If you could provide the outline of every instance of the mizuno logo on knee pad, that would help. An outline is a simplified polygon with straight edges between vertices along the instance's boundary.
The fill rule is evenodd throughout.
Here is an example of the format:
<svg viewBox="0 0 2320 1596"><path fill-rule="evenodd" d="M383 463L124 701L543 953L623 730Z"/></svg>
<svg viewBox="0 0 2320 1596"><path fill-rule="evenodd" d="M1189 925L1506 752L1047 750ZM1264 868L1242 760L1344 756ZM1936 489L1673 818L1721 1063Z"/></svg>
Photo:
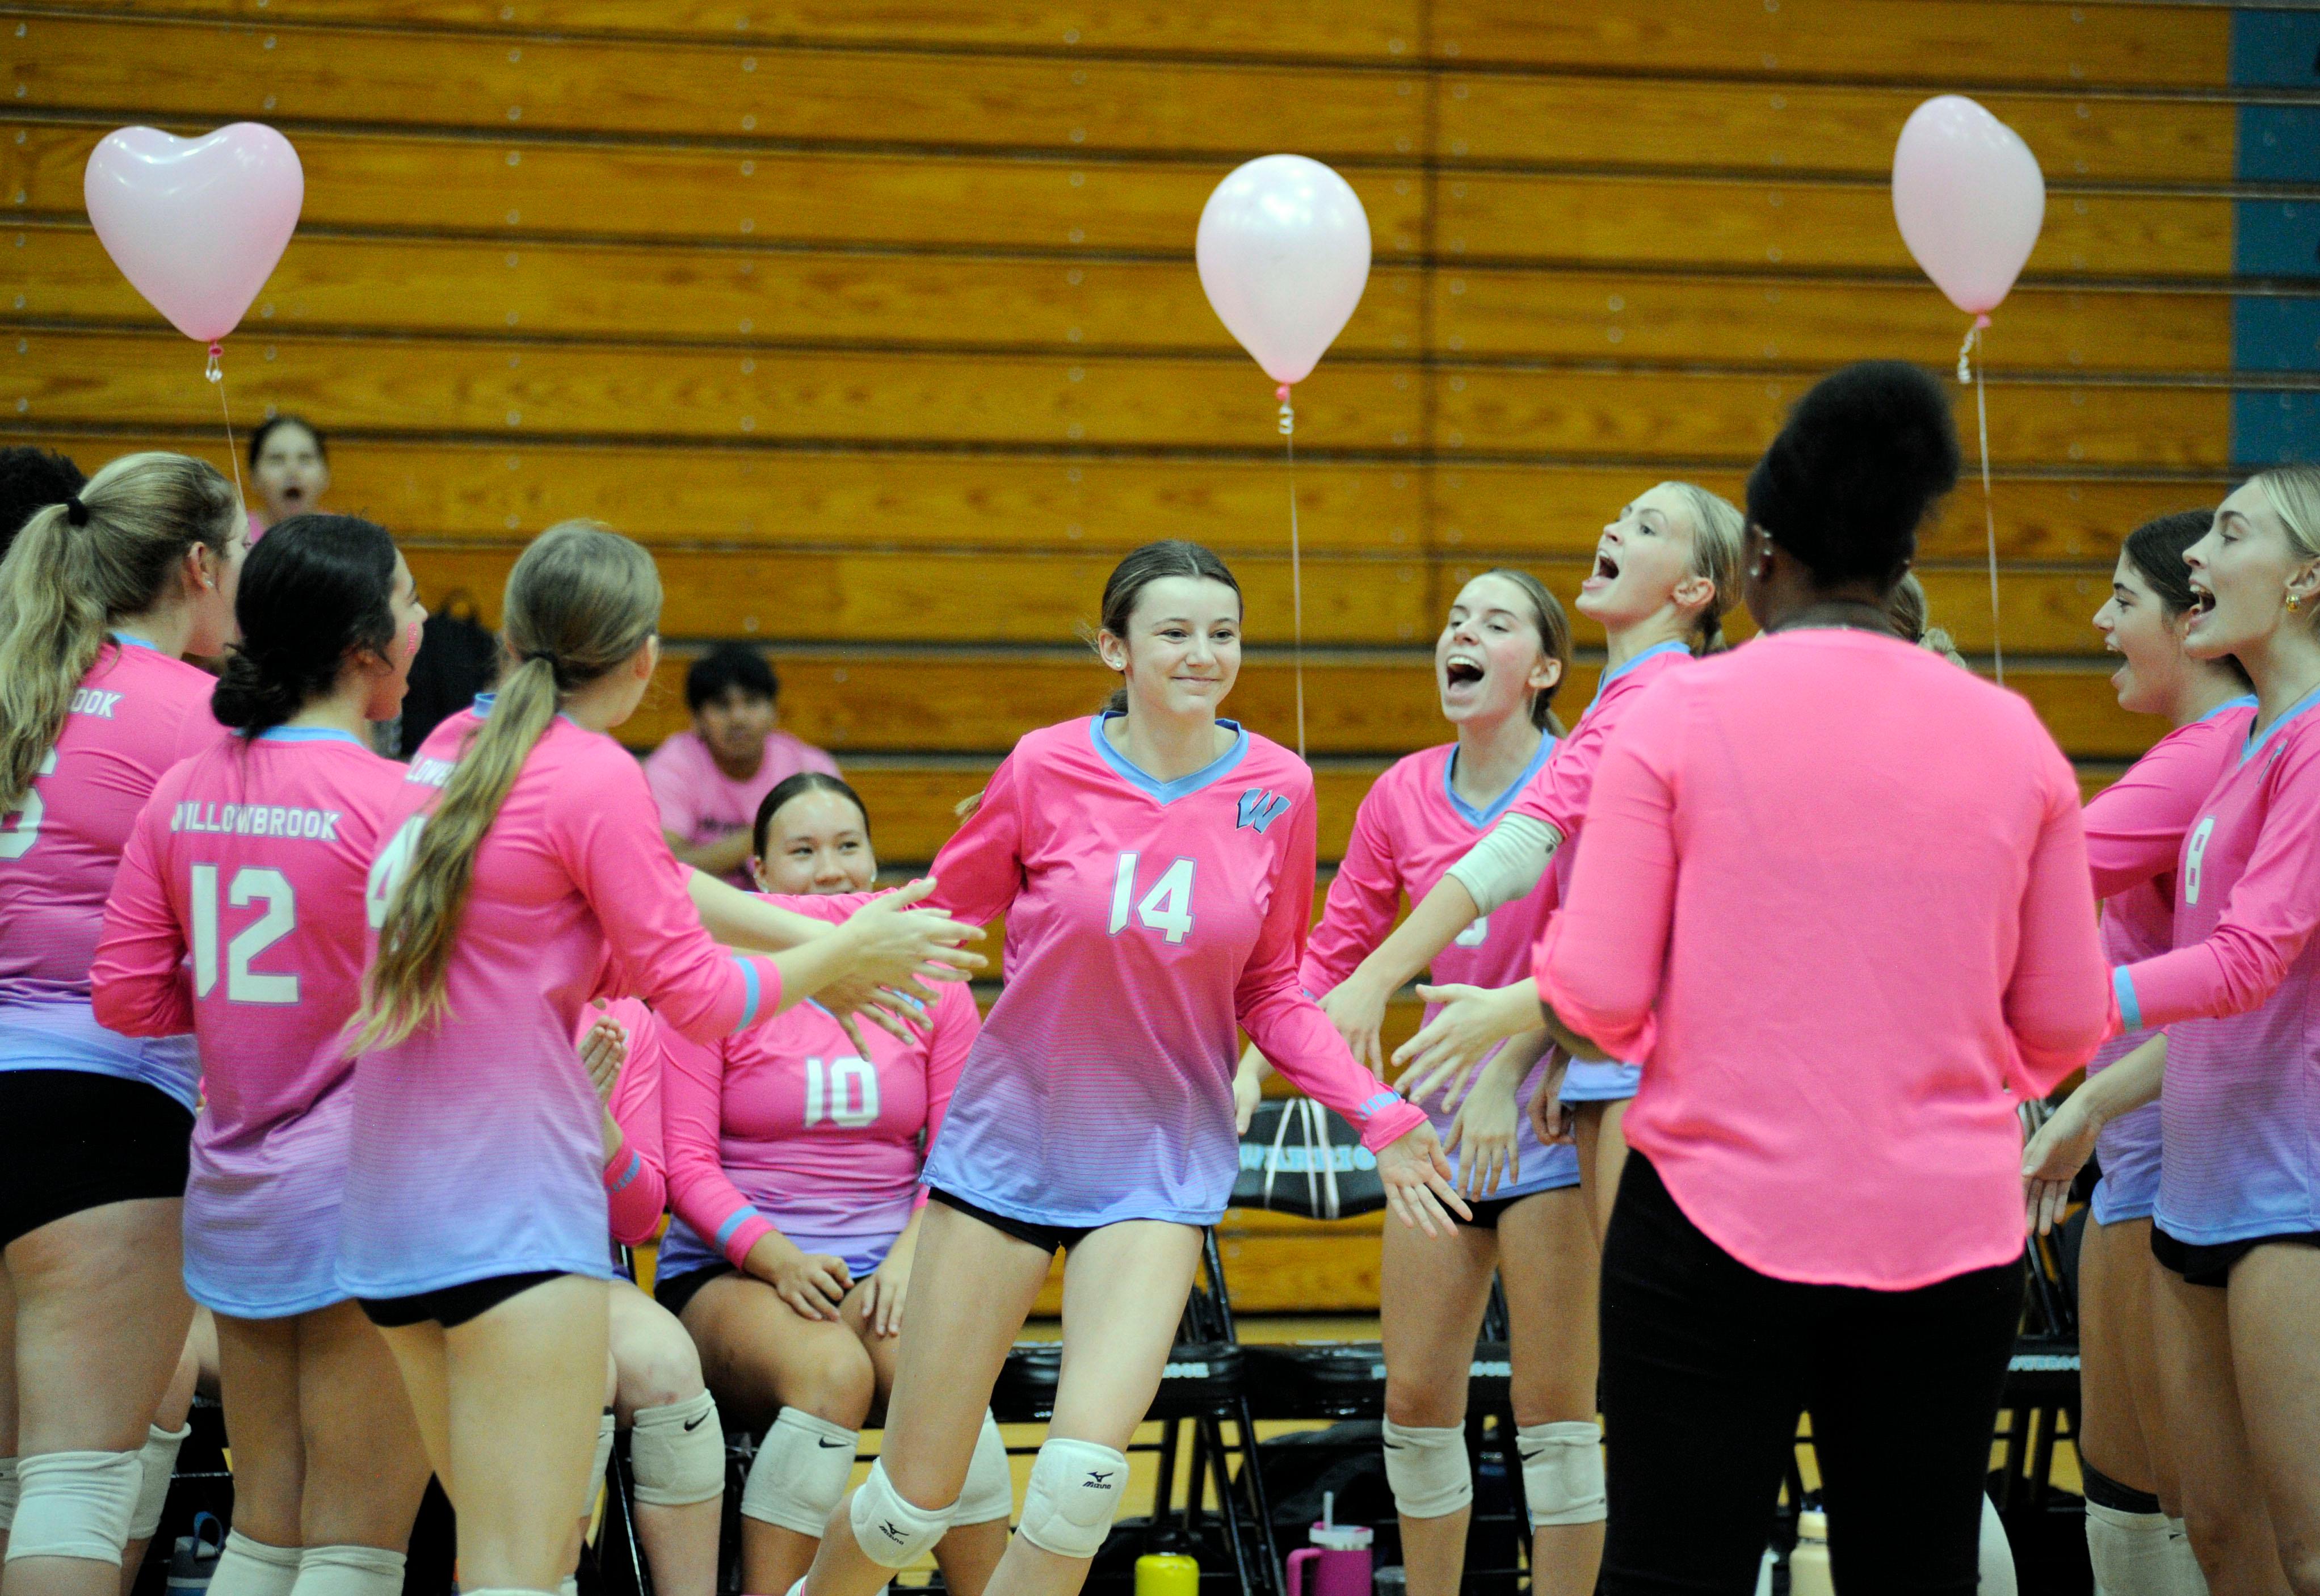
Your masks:
<svg viewBox="0 0 2320 1596"><path fill-rule="evenodd" d="M1115 1471L1090 1471L1085 1485L1089 1488L1104 1489Z"/></svg>

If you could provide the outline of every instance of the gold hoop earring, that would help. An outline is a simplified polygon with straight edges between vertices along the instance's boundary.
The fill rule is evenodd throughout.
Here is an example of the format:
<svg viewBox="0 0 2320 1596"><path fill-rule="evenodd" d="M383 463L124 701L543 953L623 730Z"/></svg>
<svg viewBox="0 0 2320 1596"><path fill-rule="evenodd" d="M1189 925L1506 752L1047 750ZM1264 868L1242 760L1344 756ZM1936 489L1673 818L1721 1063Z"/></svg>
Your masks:
<svg viewBox="0 0 2320 1596"><path fill-rule="evenodd" d="M2286 608L2292 612L2298 610L2300 606L2300 600L2298 596L2290 593L2286 599Z"/></svg>

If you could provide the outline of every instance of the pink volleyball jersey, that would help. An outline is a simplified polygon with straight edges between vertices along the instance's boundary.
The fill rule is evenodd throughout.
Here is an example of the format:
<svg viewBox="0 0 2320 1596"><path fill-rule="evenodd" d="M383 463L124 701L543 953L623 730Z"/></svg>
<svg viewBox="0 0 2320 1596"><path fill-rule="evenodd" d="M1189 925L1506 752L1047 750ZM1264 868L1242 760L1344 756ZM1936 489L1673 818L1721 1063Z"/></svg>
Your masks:
<svg viewBox="0 0 2320 1596"><path fill-rule="evenodd" d="M366 946L362 895L382 823L402 784L403 769L339 730L280 726L252 739L230 736L162 776L129 842L92 972L97 1019L129 1036L165 1035L192 1028L199 1042L204 1096L194 1134L184 1224L184 1269L189 1294L215 1311L249 1319L300 1314L344 1298L333 1281L353 1071L344 1029L358 1005Z"/></svg>
<svg viewBox="0 0 2320 1596"><path fill-rule="evenodd" d="M2161 1109L2164 1156L2154 1222L2180 1242L2207 1247L2269 1235L2320 1231L2320 1022L2313 1001L2320 949L2311 933L2320 919L2320 723L2315 690L2249 741L2203 803L2183 842L2176 874L2172 950L2116 969L2114 987L2124 1023L2165 1027L2170 1049Z"/></svg>
<svg viewBox="0 0 2320 1596"><path fill-rule="evenodd" d="M925 1174L931 1186L1008 1218L1065 1227L1092 1227L1135 1218L1206 1225L1222 1215L1238 1169L1230 1081L1238 1052L1236 1021L1288 1080L1349 1120L1373 1152L1424 1119L1355 1060L1333 1026L1298 984L1315 883L1316 823L1310 770L1284 749L1226 721L1231 747L1202 770L1164 783L1140 770L1110 743L1100 714L1029 732L993 775L978 809L936 857L934 902L962 920L982 923L1006 913L1005 986L971 1054Z"/></svg>
<svg viewBox="0 0 2320 1596"><path fill-rule="evenodd" d="M21 806L0 820L0 1069L76 1069L147 1083L194 1108L198 1068L191 1036L126 1038L98 1025L90 1010L90 970L114 875L137 817L165 770L222 735L208 710L213 677L128 634L115 633L75 692L56 746L43 761Z"/></svg>
<svg viewBox="0 0 2320 1596"><path fill-rule="evenodd" d="M593 995L643 995L672 1029L707 1039L750 1023L778 1003L779 978L772 961L728 954L702 929L636 761L612 739L558 715L534 745L478 850L448 972L449 1016L358 1059L339 1283L356 1298L391 1299L508 1274L549 1271L610 1276L601 1107L573 1044L583 1008ZM374 919L383 914L441 787L490 709L489 696L437 727L412 762L367 890Z"/></svg>
<svg viewBox="0 0 2320 1596"><path fill-rule="evenodd" d="M1610 737L1634 699L1666 671L1693 661L1687 645L1671 640L1644 650L1601 677L1594 698L1552 757L1510 806L1509 812L1527 816L1553 827L1566 842L1574 838L1583 823L1595 777Z"/></svg>
<svg viewBox="0 0 2320 1596"><path fill-rule="evenodd" d="M584 1008L575 1034L575 1045L602 1016L620 1024L626 1036L626 1056L607 1108L622 1132L622 1147L603 1164L602 1170L613 1240L635 1247L651 1239L666 1208L666 1165L664 1154L662 1084L666 1073L669 1035L645 1003L632 997Z"/></svg>
<svg viewBox="0 0 2320 1596"><path fill-rule="evenodd" d="M1500 819L1554 750L1556 739L1543 735L1531 764L1487 807L1477 809L1457 794L1452 784L1457 745L1443 745L1402 758L1382 774L1361 802L1343 861L1328 891L1321 921L1312 933L1300 972L1303 990L1319 998L1346 978L1390 933L1401 899L1420 902ZM1533 893L1473 922L1432 961L1432 982L1499 988L1528 979L1531 951L1545 920L1549 885L1544 882ZM1500 1200L1571 1185L1579 1180L1575 1148L1539 1143L1527 1109L1543 1076L1536 1070L1521 1087L1517 1138L1519 1176L1490 1194ZM1438 1133L1446 1135L1455 1115L1440 1109L1438 1100L1424 1107Z"/></svg>
<svg viewBox="0 0 2320 1596"><path fill-rule="evenodd" d="M930 1010L929 1032L908 1044L867 1023L859 1026L866 1047L858 1049L831 1013L809 1001L748 1032L703 1047L679 1040L671 1044L663 1111L675 1219L663 1245L658 1269L666 1279L728 1260L739 1268L763 1235L776 1229L805 1252L841 1256L857 1280L876 1268L921 1200L919 1180L927 1147L936 1143L963 1066L981 1028L969 987L946 983ZM811 913L829 899L783 898L784 905Z"/></svg>
<svg viewBox="0 0 2320 1596"><path fill-rule="evenodd" d="M2173 946L2174 869L2182 838L2191 827L2207 795L2236 761L2252 721L2256 701L2252 695L2227 702L2195 722L2171 730L2113 785L2087 803L2084 815L2091 869L2116 889L2102 903L2102 937L2105 959L2112 967L2155 957ZM2111 1121L2101 1133L2097 1150L2101 1176L2092 1197L2094 1218L2104 1224L2150 1216L2156 1200L2161 1165L2161 1109L2155 1102ZM2138 1029L2106 1043L2087 1067L2090 1077L2148 1040L2152 1032ZM2130 875L2155 866L2158 874L2121 885Z"/></svg>

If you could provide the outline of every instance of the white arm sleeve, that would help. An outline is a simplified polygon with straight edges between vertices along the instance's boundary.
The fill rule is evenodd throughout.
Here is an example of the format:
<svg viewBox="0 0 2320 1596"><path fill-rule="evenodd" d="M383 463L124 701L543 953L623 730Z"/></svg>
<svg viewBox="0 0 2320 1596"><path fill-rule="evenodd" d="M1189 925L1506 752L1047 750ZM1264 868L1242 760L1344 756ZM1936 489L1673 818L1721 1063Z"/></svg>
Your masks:
<svg viewBox="0 0 2320 1596"><path fill-rule="evenodd" d="M1531 892L1542 879L1552 855L1562 840L1559 831L1545 822L1523 814L1508 814L1447 873L1465 887L1483 915Z"/></svg>

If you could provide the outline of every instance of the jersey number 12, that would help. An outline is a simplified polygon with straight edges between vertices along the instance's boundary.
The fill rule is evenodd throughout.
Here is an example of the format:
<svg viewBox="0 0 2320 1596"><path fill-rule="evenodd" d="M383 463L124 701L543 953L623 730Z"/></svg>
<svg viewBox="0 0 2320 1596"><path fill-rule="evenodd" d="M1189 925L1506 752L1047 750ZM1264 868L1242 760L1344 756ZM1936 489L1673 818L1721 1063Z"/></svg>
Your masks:
<svg viewBox="0 0 2320 1596"><path fill-rule="evenodd" d="M295 1004L299 1000L299 980L295 974L262 974L249 968L253 960L295 929L295 902L293 885L279 869L247 866L236 871L227 889L228 902L237 909L262 900L267 911L235 935L226 948L226 995L231 1002L268 1004ZM207 997L219 979L218 866L197 864L191 866L191 938L196 997Z"/></svg>
<svg viewBox="0 0 2320 1596"><path fill-rule="evenodd" d="M1134 914L1144 927L1163 932L1170 945L1181 945L1193 926L1192 902L1196 863L1189 857L1178 857L1134 906ZM1119 854L1109 922L1109 931L1115 936L1128 926L1135 891L1139 853L1128 851Z"/></svg>

